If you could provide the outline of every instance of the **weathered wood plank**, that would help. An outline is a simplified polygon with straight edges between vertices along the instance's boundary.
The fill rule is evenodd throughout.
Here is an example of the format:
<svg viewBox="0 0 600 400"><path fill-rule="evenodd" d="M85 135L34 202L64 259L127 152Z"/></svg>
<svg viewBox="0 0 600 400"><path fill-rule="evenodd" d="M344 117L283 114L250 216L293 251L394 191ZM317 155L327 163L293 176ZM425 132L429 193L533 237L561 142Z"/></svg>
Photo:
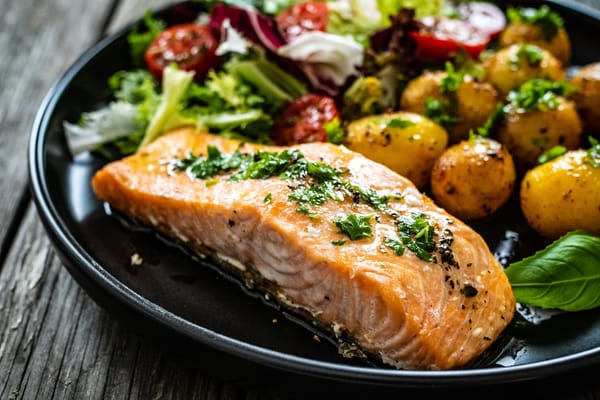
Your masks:
<svg viewBox="0 0 600 400"><path fill-rule="evenodd" d="M250 399L271 398L259 390L249 390L207 375L176 354L169 354L152 343L125 329L110 315L93 302L70 276L52 249L35 211L29 207L6 263L0 283L0 389L0 398L37 399L229 399L245 398Z"/></svg>
<svg viewBox="0 0 600 400"><path fill-rule="evenodd" d="M19 205L26 192L27 175L26 148L32 123L37 110L43 97L51 85L77 56L97 39L110 9L111 0L95 0L92 7L88 1L54 0L50 1L20 0L4 2L0 16L0 167L2 177L0 184L0 259L6 253L9 244L5 241L13 219L18 213Z"/></svg>

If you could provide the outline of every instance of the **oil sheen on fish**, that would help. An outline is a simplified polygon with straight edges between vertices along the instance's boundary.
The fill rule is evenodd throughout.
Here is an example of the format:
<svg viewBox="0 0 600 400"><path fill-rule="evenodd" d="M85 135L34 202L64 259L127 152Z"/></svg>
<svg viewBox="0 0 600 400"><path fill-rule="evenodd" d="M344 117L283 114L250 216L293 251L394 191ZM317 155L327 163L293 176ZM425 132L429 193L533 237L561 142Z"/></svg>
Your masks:
<svg viewBox="0 0 600 400"><path fill-rule="evenodd" d="M327 143L309 143L286 148L244 143L183 128L164 135L132 156L108 164L93 177L93 187L98 197L116 209L199 252L207 252L246 280L251 280L288 308L311 318L322 327L348 339L366 354L374 355L395 368L417 370L445 370L467 367L497 339L514 316L515 300L506 275L480 235L471 228L436 205L408 180L387 168L343 147Z"/></svg>

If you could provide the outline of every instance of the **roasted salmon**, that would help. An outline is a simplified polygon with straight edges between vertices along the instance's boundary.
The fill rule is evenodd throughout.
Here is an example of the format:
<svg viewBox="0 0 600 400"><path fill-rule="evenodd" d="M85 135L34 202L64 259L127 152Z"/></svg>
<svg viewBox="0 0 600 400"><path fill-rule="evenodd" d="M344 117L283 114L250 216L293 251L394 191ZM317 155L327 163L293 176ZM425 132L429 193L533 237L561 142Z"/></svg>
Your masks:
<svg viewBox="0 0 600 400"><path fill-rule="evenodd" d="M327 143L314 143L283 147L249 144L183 128L164 135L132 156L108 164L93 176L93 187L98 197L116 209L199 252L210 256L290 309L310 318L322 327L358 347L361 351L397 368L416 370L445 370L467 367L497 339L514 316L515 299L506 276L480 235L467 225L437 206L408 180L387 168L343 147Z"/></svg>

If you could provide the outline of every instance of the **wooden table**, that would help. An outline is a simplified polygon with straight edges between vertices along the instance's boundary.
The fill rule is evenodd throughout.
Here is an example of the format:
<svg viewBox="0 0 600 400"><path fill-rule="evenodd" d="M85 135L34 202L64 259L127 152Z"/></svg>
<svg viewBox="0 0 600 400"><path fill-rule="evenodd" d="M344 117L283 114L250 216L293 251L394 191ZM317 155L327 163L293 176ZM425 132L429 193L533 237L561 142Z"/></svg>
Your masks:
<svg viewBox="0 0 600 400"><path fill-rule="evenodd" d="M131 332L91 300L71 277L54 252L37 215L27 185L26 149L34 116L45 94L52 84L81 53L101 38L142 14L146 9L167 4L168 0L42 0L4 0L0 17L0 165L0 321L0 399L255 399L268 399L290 395L297 390L281 391L286 385L269 385L270 375L260 379L229 378L219 369L210 370L210 362L162 346ZM569 388L571 398L600 395L600 389L593 384ZM600 0L586 0L588 4L600 8Z"/></svg>

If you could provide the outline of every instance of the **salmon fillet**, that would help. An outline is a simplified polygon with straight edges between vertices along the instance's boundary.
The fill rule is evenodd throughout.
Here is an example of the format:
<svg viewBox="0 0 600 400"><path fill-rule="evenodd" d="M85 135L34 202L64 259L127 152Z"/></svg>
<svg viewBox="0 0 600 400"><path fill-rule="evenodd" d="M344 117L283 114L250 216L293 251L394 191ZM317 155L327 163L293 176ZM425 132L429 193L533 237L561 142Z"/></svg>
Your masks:
<svg viewBox="0 0 600 400"><path fill-rule="evenodd" d="M421 370L446 370L466 367L496 340L514 317L515 299L505 273L478 233L437 206L408 180L387 168L343 147L327 143L309 143L286 148L245 143L183 128L164 135L134 155L108 164L93 176L93 187L98 197L116 209L199 252L210 255L245 279L247 283L262 288L284 306L310 318L339 337L347 338L363 352L380 358L383 362L400 369ZM174 170L173 162L191 154L207 156L208 146L214 146L223 154L263 151L278 153L285 149L297 149L310 161L323 162L342 171L345 184L387 194L387 204L379 209L356 193L336 200L330 199L306 212L289 195L304 183L276 177L231 180L232 171L208 179L198 179L182 170ZM371 224L370 236L351 239L335 221L349 215L362 216ZM424 256L413 245L424 232L433 232L434 249ZM425 230L409 232L410 223L416 219L425 223Z"/></svg>

